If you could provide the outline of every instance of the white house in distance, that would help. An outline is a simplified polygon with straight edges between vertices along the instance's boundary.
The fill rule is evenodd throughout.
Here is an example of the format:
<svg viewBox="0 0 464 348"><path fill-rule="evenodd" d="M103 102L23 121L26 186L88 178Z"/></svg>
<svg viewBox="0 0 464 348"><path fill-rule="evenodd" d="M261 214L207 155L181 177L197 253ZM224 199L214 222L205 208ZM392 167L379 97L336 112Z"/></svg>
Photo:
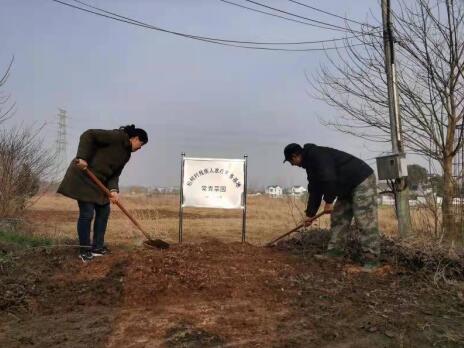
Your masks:
<svg viewBox="0 0 464 348"><path fill-rule="evenodd" d="M416 206L421 207L428 206L436 204L438 205L442 205L443 198L435 195L433 196L426 197L422 196L418 196L416 200L412 199L409 200L409 204L411 207ZM378 198L378 205L394 206L395 204L395 200L393 196L394 195L386 194L381 194ZM435 198L435 202L434 204L434 200Z"/></svg>
<svg viewBox="0 0 464 348"><path fill-rule="evenodd" d="M266 187L265 192L267 194L271 196L272 197L281 197L283 193L283 188L277 185L275 186L270 186Z"/></svg>
<svg viewBox="0 0 464 348"><path fill-rule="evenodd" d="M383 205L394 206L395 204L395 200L393 196L391 195L381 194L383 195L379 195L378 199L378 203L379 205Z"/></svg>
<svg viewBox="0 0 464 348"><path fill-rule="evenodd" d="M290 189L290 194L293 196L300 196L306 193L307 191L307 189L302 186L292 186Z"/></svg>

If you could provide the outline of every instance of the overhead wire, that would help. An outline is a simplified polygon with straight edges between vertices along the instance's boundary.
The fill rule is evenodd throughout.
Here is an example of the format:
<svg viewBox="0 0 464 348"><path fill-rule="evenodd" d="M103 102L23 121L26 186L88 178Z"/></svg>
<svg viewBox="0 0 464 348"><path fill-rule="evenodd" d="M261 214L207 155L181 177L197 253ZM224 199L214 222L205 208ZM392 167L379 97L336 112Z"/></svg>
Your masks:
<svg viewBox="0 0 464 348"><path fill-rule="evenodd" d="M299 20L286 17L276 14L269 12L264 11L250 7L240 4L227 0L219 0L219 1L232 5L245 9L255 12L260 13L271 16L287 20L288 21L294 22L302 24L309 26L314 27L325 29L331 29L324 26L319 25Z"/></svg>
<svg viewBox="0 0 464 348"><path fill-rule="evenodd" d="M90 5L78 0L72 0L80 4L88 7L88 8L83 8L61 0L50 0L52 1L68 7L99 16L129 24L170 34L192 39L216 44L226 46L227 46L258 50L281 51L306 52L309 51L324 51L362 45L362 44L338 46L334 47L309 48L301 49L274 48L270 47L260 47L240 45L234 43L259 44L251 41L244 41L228 40L206 37L188 34L165 29L158 27L127 17ZM89 7L100 12L98 12L88 9ZM268 45L276 44L278 43L268 43ZM285 43L289 45L294 43Z"/></svg>
<svg viewBox="0 0 464 348"><path fill-rule="evenodd" d="M246 41L225 39L188 34L166 30L168 32L174 34L187 35L193 37L202 39L207 40L217 41L229 43L248 44L259 45L294 45L309 44L330 42L344 40L350 37L321 40L306 41L290 42L266 42ZM90 5L82 1L78 0L71 0L80 4L101 12L127 20L132 21L139 24L150 27L157 30L163 30L162 28L156 27L150 24L117 14L95 6ZM310 24L303 22L301 21L301 23Z"/></svg>
<svg viewBox="0 0 464 348"><path fill-rule="evenodd" d="M298 20L286 17L257 9L243 5L227 0L219 0L219 1L235 6L255 12L283 19L289 21L298 23L306 25L313 27L317 27L325 29L327 28L325 27L314 24ZM343 40L353 38L359 37L359 35L355 35L351 36L342 38L337 38L324 40L320 40L320 42L330 42ZM316 41L314 41L314 43L319 43Z"/></svg>
<svg viewBox="0 0 464 348"><path fill-rule="evenodd" d="M288 0L288 1L299 5L313 10L322 13L341 19L346 20L344 21L355 23L364 26L368 26L374 28L378 28L367 23L363 23L346 17L335 14L328 11L317 8L298 1L292 0Z"/></svg>
<svg viewBox="0 0 464 348"><path fill-rule="evenodd" d="M332 30L348 32L352 32L361 34L365 34L367 33L363 32L357 30L351 29L333 24L313 19L303 16L296 14L283 10L252 0L244 0L247 2L269 9L289 15L306 20L312 22L327 26L325 29Z"/></svg>

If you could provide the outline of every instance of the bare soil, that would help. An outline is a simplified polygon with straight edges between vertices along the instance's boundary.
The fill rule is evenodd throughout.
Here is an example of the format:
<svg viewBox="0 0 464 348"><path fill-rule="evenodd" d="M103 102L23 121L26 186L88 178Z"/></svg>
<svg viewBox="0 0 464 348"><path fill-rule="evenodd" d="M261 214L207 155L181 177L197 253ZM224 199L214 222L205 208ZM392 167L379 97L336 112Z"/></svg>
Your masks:
<svg viewBox="0 0 464 348"><path fill-rule="evenodd" d="M267 248L238 243L227 244L214 240L196 244L173 245L169 250L157 250L114 246L110 254L83 265L73 249L37 249L26 251L11 250L8 246L0 246L0 252L14 257L0 265L0 347L296 347L464 347L464 289L461 283L432 282L430 277L407 268L386 258L382 267L373 273L362 273L359 266L348 259L337 261L322 261L313 256L324 248L324 240L314 233L314 240L297 249L298 242L285 243L275 248Z"/></svg>

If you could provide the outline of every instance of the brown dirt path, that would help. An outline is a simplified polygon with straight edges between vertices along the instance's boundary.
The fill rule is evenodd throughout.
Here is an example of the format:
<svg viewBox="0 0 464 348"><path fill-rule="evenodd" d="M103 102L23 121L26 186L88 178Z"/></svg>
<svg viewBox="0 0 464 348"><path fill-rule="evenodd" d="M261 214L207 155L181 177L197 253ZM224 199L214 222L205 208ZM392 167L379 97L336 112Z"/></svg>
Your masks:
<svg viewBox="0 0 464 348"><path fill-rule="evenodd" d="M83 265L70 250L41 250L19 254L11 267L2 268L0 274L2 296L0 303L0 347L278 347L464 347L464 290L458 284L435 286L406 270L387 265L375 274L359 273L357 266L349 263L323 262L315 259L310 252L304 254L291 254L287 251L257 247L241 243L226 244L213 240L197 245L176 245L165 251L115 248L112 254Z"/></svg>

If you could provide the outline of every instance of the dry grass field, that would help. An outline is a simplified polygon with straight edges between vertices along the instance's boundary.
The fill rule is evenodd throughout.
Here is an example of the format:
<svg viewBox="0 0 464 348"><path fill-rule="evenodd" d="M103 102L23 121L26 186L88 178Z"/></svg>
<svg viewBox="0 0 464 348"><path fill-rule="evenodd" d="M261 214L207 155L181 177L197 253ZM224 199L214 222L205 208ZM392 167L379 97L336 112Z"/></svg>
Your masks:
<svg viewBox="0 0 464 348"><path fill-rule="evenodd" d="M249 196L247 214L247 242L256 245L261 245L293 228L301 221L305 207L305 202L298 198L270 198L266 196ZM27 228L32 234L44 236L54 239L63 239L78 238L75 231L78 212L76 201L57 195L45 195L35 200L37 202L26 212L26 218L29 222ZM121 200L124 204L142 224L154 238L161 238L171 242L177 242L178 238L179 208L179 199L177 195L156 195L149 197L145 196L123 195ZM183 238L184 242L199 242L212 238L227 242L241 241L242 217L242 210L184 208L184 229ZM106 237L107 243L126 244L139 244L143 241L144 237L120 211L118 207L113 206ZM393 207L380 207L379 212L379 224L381 232L387 235L396 235L396 223ZM313 228L329 228L330 222L329 217L325 216L313 224Z"/></svg>

